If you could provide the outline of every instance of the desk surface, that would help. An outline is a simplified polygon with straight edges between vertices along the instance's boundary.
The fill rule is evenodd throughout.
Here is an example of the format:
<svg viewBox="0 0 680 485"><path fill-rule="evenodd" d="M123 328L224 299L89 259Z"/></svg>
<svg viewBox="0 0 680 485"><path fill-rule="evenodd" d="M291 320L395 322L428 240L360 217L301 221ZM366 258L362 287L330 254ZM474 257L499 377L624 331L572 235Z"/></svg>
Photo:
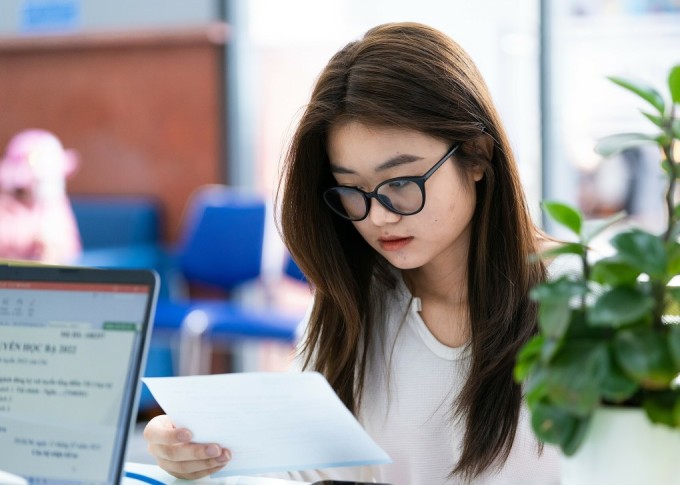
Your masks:
<svg viewBox="0 0 680 485"><path fill-rule="evenodd" d="M133 478L126 476L121 483L124 485L133 485L150 484L155 485L176 484L211 485L309 485L308 482L302 482L272 478L256 477L224 477L212 479L209 478L200 480L188 481L175 478L165 472L157 466L146 464L128 462L125 466L125 472L137 478Z"/></svg>

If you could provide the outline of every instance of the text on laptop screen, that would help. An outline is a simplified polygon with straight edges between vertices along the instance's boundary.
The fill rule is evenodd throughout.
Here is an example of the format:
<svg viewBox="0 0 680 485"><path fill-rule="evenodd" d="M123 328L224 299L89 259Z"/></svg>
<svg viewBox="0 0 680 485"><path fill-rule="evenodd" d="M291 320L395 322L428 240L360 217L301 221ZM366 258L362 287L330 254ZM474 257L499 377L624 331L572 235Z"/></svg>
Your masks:
<svg viewBox="0 0 680 485"><path fill-rule="evenodd" d="M113 483L118 479L114 476L113 451L125 435L124 404L135 390L137 376L130 364L131 356L137 352L143 341L144 322L150 291L146 285L120 284L0 281L0 451L0 469L23 476L33 483Z"/></svg>

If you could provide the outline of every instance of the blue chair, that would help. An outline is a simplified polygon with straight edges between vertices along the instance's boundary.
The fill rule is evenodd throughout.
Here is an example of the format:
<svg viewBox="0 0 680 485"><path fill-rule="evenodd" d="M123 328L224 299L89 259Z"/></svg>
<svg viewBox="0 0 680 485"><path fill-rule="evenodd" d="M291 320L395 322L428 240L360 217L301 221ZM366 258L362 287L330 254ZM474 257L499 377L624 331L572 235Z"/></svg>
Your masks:
<svg viewBox="0 0 680 485"><path fill-rule="evenodd" d="M266 213L266 204L261 196L220 185L211 185L200 188L192 197L185 213L181 239L176 253L177 269L191 288L198 285L203 289L220 290L221 298L208 298L190 294L183 299L162 299L158 304L154 329L179 331L181 335L180 373L205 373L210 371L204 366L186 366L181 363L194 360L183 351L190 348L195 353L198 343L205 343L201 351L208 353L210 346L216 342L231 342L255 339L291 343L295 341L300 315L288 315L271 308L253 308L233 299L234 290L249 282L257 281L261 273ZM201 314L200 325L196 324L193 316Z"/></svg>
<svg viewBox="0 0 680 485"><path fill-rule="evenodd" d="M229 293L235 288L259 277L261 270L266 210L264 199L254 194L218 185L210 185L199 189L194 195L185 216L185 221L178 251L178 266L188 283L196 283L213 286Z"/></svg>
<svg viewBox="0 0 680 485"><path fill-rule="evenodd" d="M145 196L112 195L108 196L92 195L79 195L70 197L71 206L76 219L84 251L106 248L117 248L156 245L160 239L160 202L154 198Z"/></svg>
<svg viewBox="0 0 680 485"><path fill-rule="evenodd" d="M78 195L69 197L78 227L83 248L82 254L73 265L106 268L130 268L155 269L161 276L160 295L165 296L171 291L168 285L170 279L168 271L172 268L172 261L168 259L168 254L161 242L161 205L159 200L150 196L136 195Z"/></svg>

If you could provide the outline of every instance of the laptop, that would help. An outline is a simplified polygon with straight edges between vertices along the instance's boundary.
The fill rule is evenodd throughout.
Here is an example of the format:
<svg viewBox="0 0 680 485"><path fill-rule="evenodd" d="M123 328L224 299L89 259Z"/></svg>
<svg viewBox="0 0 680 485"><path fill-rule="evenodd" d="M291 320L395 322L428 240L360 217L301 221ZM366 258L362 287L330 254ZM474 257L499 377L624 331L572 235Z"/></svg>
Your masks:
<svg viewBox="0 0 680 485"><path fill-rule="evenodd" d="M153 271L54 267L50 266L0 266L0 451L0 470L25 478L29 483L50 484L114 484L121 480L128 436L135 423L140 389L139 379L144 367L158 287L158 277Z"/></svg>

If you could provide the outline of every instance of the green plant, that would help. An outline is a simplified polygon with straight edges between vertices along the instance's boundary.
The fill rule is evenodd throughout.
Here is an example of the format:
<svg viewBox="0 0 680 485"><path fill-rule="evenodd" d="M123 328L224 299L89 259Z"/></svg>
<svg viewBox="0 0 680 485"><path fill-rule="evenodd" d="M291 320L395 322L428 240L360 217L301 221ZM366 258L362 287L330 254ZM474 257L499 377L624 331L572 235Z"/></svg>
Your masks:
<svg viewBox="0 0 680 485"><path fill-rule="evenodd" d="M680 120L675 112L680 106L680 64L671 69L668 80L671 98L667 100L654 88L632 80L612 77L611 81L636 94L649 103L654 111L642 113L660 130L657 134L626 133L606 137L598 143L595 150L604 156L610 156L625 149L645 143L656 144L661 150L667 181L665 200L668 215L666 231L658 235L634 228L618 234L609 241L616 252L611 256L593 262L589 248L590 242L614 221L608 221L591 231L584 230L583 215L572 207L556 202L543 202L543 208L551 219L567 228L577 236L577 242L564 243L541 254L546 259L570 253L580 259L582 270L580 275L562 275L534 287L531 296L538 304L539 333L524 345L517 357L514 378L525 385L525 397L531 412L533 430L542 441L559 445L567 456L575 453L583 439L594 411L601 405L643 407L650 421L680 428L680 388L673 383L680 372L680 326L673 316L680 314L680 287L669 286L671 279L680 273L680 205L675 204L676 181L680 176L679 148Z"/></svg>

